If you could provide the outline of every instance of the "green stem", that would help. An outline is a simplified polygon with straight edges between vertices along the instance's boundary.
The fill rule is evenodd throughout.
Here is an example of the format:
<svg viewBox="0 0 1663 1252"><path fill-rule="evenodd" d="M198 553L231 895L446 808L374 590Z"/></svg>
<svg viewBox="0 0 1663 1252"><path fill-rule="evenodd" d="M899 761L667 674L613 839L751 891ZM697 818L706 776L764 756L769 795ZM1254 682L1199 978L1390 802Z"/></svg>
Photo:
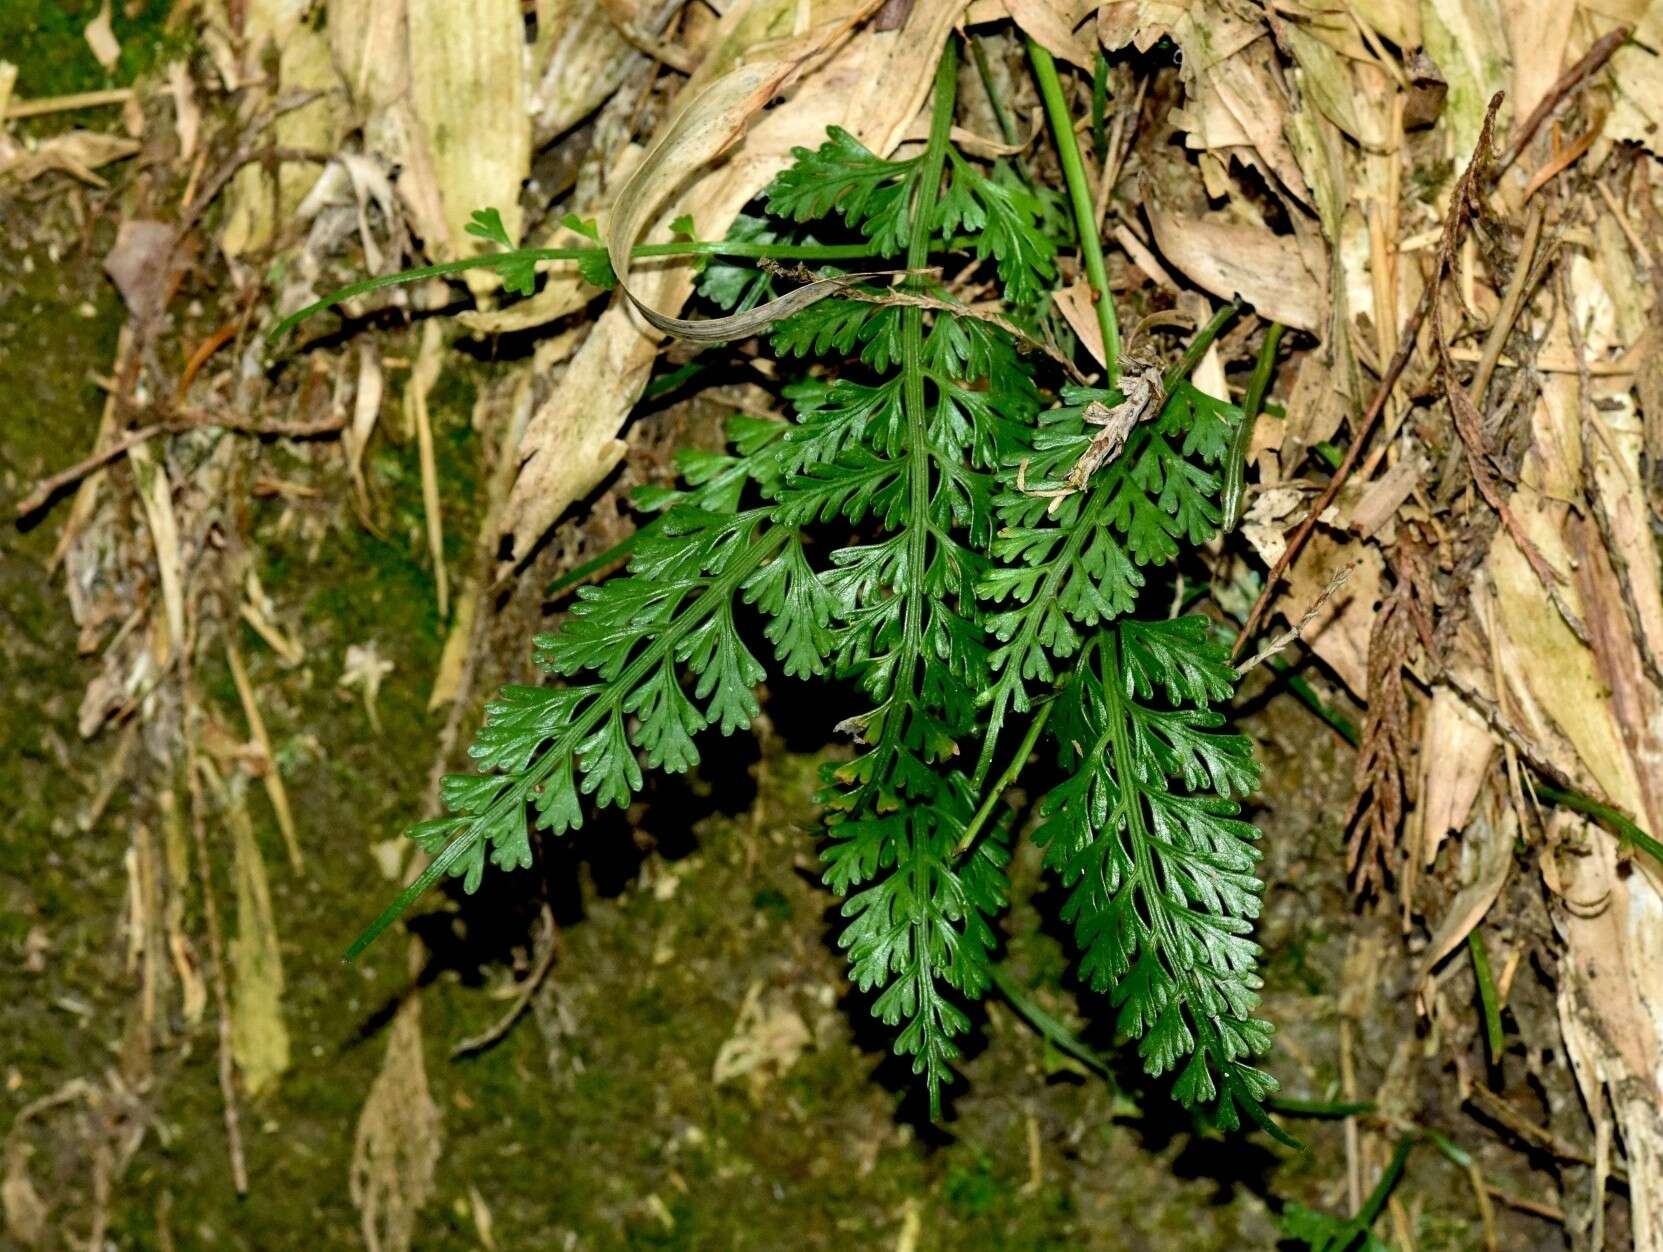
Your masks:
<svg viewBox="0 0 1663 1252"><path fill-rule="evenodd" d="M1364 1101L1317 1101L1292 1098L1273 1097L1266 1101L1266 1108L1273 1113L1294 1118L1325 1119L1338 1119L1371 1114L1376 1111L1376 1104Z"/></svg>
<svg viewBox="0 0 1663 1252"><path fill-rule="evenodd" d="M1361 1231L1368 1231L1383 1211L1391 1193L1402 1176L1408 1156L1417 1142L1416 1136L1408 1136L1400 1140L1380 1178L1354 1219L1353 1226Z"/></svg>
<svg viewBox="0 0 1663 1252"><path fill-rule="evenodd" d="M891 695L912 691L918 661L923 654L924 580L921 573L927 568L931 487L928 419L922 362L923 309L915 304L902 308L899 362L902 372L902 404L908 435L908 562L913 574L907 581L907 603L903 647L905 660L898 669ZM956 45L949 38L937 68L931 129L921 162L906 259L908 270L921 270L928 258L931 210L940 187L953 114L956 79ZM885 727L900 727L902 719L888 718Z"/></svg>
<svg viewBox="0 0 1663 1252"><path fill-rule="evenodd" d="M1001 795L1019 776L1035 746L1055 703L1054 699L1045 703L1031 722L1011 761L992 786L982 804L972 818L953 853L955 859L967 851L988 819Z"/></svg>
<svg viewBox="0 0 1663 1252"><path fill-rule="evenodd" d="M1017 130L1004 105L1001 95L993 78L982 40L975 36L969 36L967 40L981 84L988 99L1001 135L1005 144L1014 146L1018 143Z"/></svg>
<svg viewBox="0 0 1663 1252"><path fill-rule="evenodd" d="M643 525L596 557L563 573L548 584L544 593L545 598L552 599L629 556L642 540L660 528L665 518L661 516Z"/></svg>
<svg viewBox="0 0 1663 1252"><path fill-rule="evenodd" d="M1090 116L1094 155L1100 166L1105 164L1108 154L1107 134L1106 130L1109 74L1109 60L1100 50L1096 55L1093 76Z"/></svg>
<svg viewBox="0 0 1663 1252"><path fill-rule="evenodd" d="M518 260L547 261L576 261L607 252L603 245L586 245L573 247L514 249L442 262L367 279L342 288L284 318L268 333L267 340L276 342L304 320L348 300L386 288L484 268L492 268ZM631 249L632 258L679 257L722 257L806 261L856 260L870 258L873 254L869 244L831 245L795 245L749 242L705 241L677 241L664 243L638 245Z"/></svg>
<svg viewBox="0 0 1663 1252"><path fill-rule="evenodd" d="M902 308L899 364L902 371L902 403L907 432L908 515L906 537L908 568L901 660L888 696L892 703L904 694L909 702L917 699L917 670L926 653L924 588L930 532L931 462L923 364L923 309L915 304ZM932 211L941 184L953 115L957 64L955 43L948 38L937 67L931 126L911 211L907 269L919 271L928 259ZM915 913L911 923L917 1017L923 1019L939 1015L941 995L930 960L922 958L933 939L928 919ZM925 840L912 838L899 855L909 863L896 872L910 874L918 899L930 897L929 874L940 862ZM907 718L894 712L884 720L883 752L900 751ZM930 1116L940 1115L940 1093L932 1062L929 1083Z"/></svg>
<svg viewBox="0 0 1663 1252"><path fill-rule="evenodd" d="M1325 722L1354 749L1360 745L1360 733L1356 725L1345 714L1334 708L1320 696L1307 680L1297 673L1295 664L1276 654L1266 659L1266 664L1285 681L1290 691L1317 716Z"/></svg>
<svg viewBox="0 0 1663 1252"><path fill-rule="evenodd" d="M1500 1064L1504 1038L1500 994L1494 979L1488 953L1480 929L1476 927L1468 933L1468 943L1478 987L1485 1028L1485 1036L1491 1065Z"/></svg>
<svg viewBox="0 0 1663 1252"><path fill-rule="evenodd" d="M1238 315L1242 307L1242 300L1238 296L1218 309L1187 346L1177 362L1164 373L1162 381L1163 388L1168 394L1194 371L1225 325Z"/></svg>
<svg viewBox="0 0 1663 1252"><path fill-rule="evenodd" d="M1663 844L1643 830L1621 810L1578 793L1539 779L1533 788L1539 796L1597 820L1612 828L1622 841L1633 844L1663 866Z"/></svg>
<svg viewBox="0 0 1663 1252"><path fill-rule="evenodd" d="M1135 781L1144 778L1134 758L1127 694L1122 686L1124 670L1120 632L1117 627L1106 636L1101 650L1102 668L1100 678L1104 704L1104 731L1088 759L1098 759L1106 747L1112 752L1114 777L1117 781L1116 813L1111 814L1106 829L1113 831L1118 817L1132 855L1131 877L1135 878L1139 913L1149 931L1145 943L1151 945L1159 957L1186 950L1178 938L1161 887L1161 876L1154 862L1142 796ZM1181 984L1185 971L1182 965L1168 971L1173 984Z"/></svg>
<svg viewBox="0 0 1663 1252"><path fill-rule="evenodd" d="M1095 1072L1112 1086L1113 1080L1108 1061L1083 1041L1061 1021L1044 1009L1021 988L1001 965L993 965L988 972L991 982L1017 1013L1023 1018L1046 1040L1063 1053L1074 1058Z"/></svg>
<svg viewBox="0 0 1663 1252"><path fill-rule="evenodd" d="M1245 492L1245 467L1257 420L1261 411L1273 369L1277 350L1284 328L1281 324L1272 322L1269 326L1252 374L1249 380L1242 404L1243 416L1235 434L1225 465L1222 495L1222 532L1229 535L1240 521Z"/></svg>
<svg viewBox="0 0 1663 1252"><path fill-rule="evenodd" d="M1040 91L1055 138L1076 221L1081 250L1093 295L1103 343L1107 386L1112 389L1119 383L1120 338L1090 191L1077 139L1054 59L1039 43L1029 37L1028 47Z"/></svg>

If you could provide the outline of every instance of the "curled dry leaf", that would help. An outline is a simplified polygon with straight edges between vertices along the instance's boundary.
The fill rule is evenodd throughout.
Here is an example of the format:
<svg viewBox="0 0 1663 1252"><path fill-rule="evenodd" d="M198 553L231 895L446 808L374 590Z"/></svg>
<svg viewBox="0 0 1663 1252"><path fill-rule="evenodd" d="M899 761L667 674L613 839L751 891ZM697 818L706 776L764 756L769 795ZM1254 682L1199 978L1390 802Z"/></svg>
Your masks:
<svg viewBox="0 0 1663 1252"><path fill-rule="evenodd" d="M740 65L708 84L676 114L620 190L607 234L608 254L620 289L646 321L659 330L693 342L723 342L756 334L780 319L846 287L847 279L818 279L746 311L718 318L685 319L660 311L630 289L631 251L642 229L663 202L684 181L687 171L705 166L738 140L751 120L777 94L788 79L849 29L851 18L841 16L823 25L821 31L786 50Z"/></svg>
<svg viewBox="0 0 1663 1252"><path fill-rule="evenodd" d="M11 139L4 130L0 128L0 184L8 180L25 184L52 172L66 173L89 185L102 188L107 184L95 171L104 166L132 156L139 151L139 142L122 136L81 130L54 135L32 148Z"/></svg>
<svg viewBox="0 0 1663 1252"><path fill-rule="evenodd" d="M734 115L669 123L678 134L694 136L698 146L653 149L657 167L629 185L661 196L679 188L669 206L620 203L607 237L616 273L628 282L629 268L618 261L656 209L653 230L665 230L680 213L692 213L702 234L721 235L744 204L789 162L792 148L820 144L829 125L841 125L881 155L891 152L926 97L936 56L959 9L954 0L918 0L903 30L887 32L863 29L845 41L850 27L874 7L868 0L851 5L842 0L814 9L805 36L752 48L753 63L739 64L736 83L710 96ZM596 322L548 401L533 415L520 449L524 461L502 518L516 558L575 500L590 490L620 460L625 446L617 435L646 382L658 349L657 337L641 330L625 301L616 300ZM653 326L704 326L703 337L725 338L750 331L730 321L713 333L709 323L672 317L692 292L691 272L686 266L666 266L630 282L629 301L653 310ZM707 56L710 64L732 64L788 10L796 24L796 8L772 1L728 12ZM745 131L752 107L760 109L768 94L799 70L806 74L797 91ZM741 136L720 167L691 181L690 174ZM696 73L684 90L702 99L704 85Z"/></svg>

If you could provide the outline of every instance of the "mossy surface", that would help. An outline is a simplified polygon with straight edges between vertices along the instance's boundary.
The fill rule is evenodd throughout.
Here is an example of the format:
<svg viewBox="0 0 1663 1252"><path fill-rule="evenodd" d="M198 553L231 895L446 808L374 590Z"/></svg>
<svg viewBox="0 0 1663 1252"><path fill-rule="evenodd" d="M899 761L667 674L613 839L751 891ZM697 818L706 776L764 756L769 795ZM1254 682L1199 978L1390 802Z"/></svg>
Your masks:
<svg viewBox="0 0 1663 1252"><path fill-rule="evenodd" d="M1135 1056L1116 1052L1121 1092L1056 1055L1000 1001L991 1001L943 1125L921 1124L908 1080L846 984L812 838L815 753L741 739L714 746L701 779L651 786L642 803L540 853L532 873L490 876L479 897L429 896L411 923L429 951L420 984L427 1077L442 1120L435 1195L422 1212L419 1249L478 1249L482 1205L497 1247L607 1249L1217 1250L1274 1247L1277 1193L1333 1208L1343 1152L1338 1125L1305 1125L1313 1151L1293 1156L1195 1131L1158 1090L1141 1089ZM243 513L255 571L306 657L289 669L247 628L236 627L292 801L307 869L290 870L265 795L252 786L248 802L273 886L293 1062L272 1095L242 1103L251 1190L240 1199L230 1184L212 1012L156 1058L144 1141L111 1192L108 1236L121 1248L361 1248L347 1176L363 1099L381 1066L392 1011L411 992L406 943L395 931L349 967L339 953L393 890L374 849L421 815L442 714L426 708L445 635L425 541L416 442L395 437L399 379L365 463L382 533L357 524L339 468L318 471L332 494L313 508L251 498ZM112 1064L136 990L124 960L125 854L168 763L150 758L88 831L76 826L116 738L79 739L74 714L96 661L79 656L60 582L46 570L65 507L0 544L0 684L0 792L15 800L0 830L0 1117ZM1348 793L1350 760L1302 710L1280 701L1251 724L1266 762L1267 1010L1298 1051L1279 1050L1272 1064L1302 1093L1334 1084L1335 999L1351 918L1336 820ZM109 243L107 223L73 256L15 237L0 255L0 504L89 448L123 310L96 262ZM1055 900L1030 845L1017 854L1006 968L1041 1005L1113 1051L1112 1009L1073 985ZM458 364L431 399L450 570L468 570L481 505L482 451L469 412L490 367ZM0 45L26 68L19 91L40 95L107 85L80 37L93 0L0 5ZM712 1072L752 996L807 1032L792 1063L717 1084ZM558 921L558 959L526 1013L498 1046L459 1061L449 1051L501 1015L546 900ZM87 1145L66 1126L30 1167L67 1240L86 1229ZM1478 1246L1464 1180L1415 1158L1423 1246ZM360 695L337 687L348 647L372 643L389 662L373 725ZM227 666L211 658L198 673L211 713L236 736L246 732ZM211 831L222 915L231 909L229 836ZM315 451L274 449L272 466L286 478L317 471ZM526 676L529 639L513 639L504 669ZM162 6L151 0L134 31L155 34ZM781 722L802 692L774 693ZM203 947L199 901L191 904L192 941Z"/></svg>
<svg viewBox="0 0 1663 1252"><path fill-rule="evenodd" d="M101 0L9 0L0 6L0 55L19 66L15 92L24 97L56 96L128 85L139 75L190 49L188 24L168 25L169 0L139 0L138 4L115 3L112 7L112 30L121 48L119 61L107 72L92 55L84 31L100 12Z"/></svg>

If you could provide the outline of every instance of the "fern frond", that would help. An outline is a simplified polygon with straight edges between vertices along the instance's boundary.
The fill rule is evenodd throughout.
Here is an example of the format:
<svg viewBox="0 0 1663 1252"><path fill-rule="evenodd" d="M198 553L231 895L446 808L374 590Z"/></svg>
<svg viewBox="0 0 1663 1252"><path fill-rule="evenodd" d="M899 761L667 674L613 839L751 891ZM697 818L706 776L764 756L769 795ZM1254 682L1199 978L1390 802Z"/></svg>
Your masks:
<svg viewBox="0 0 1663 1252"><path fill-rule="evenodd" d="M1009 300L1020 307L1045 296L1054 284L1056 244L1040 222L1047 206L1000 161L988 175L949 149L950 179L936 209L935 224L945 233L969 232L980 259L994 259Z"/></svg>
<svg viewBox="0 0 1663 1252"><path fill-rule="evenodd" d="M407 832L433 859L357 939L347 955L361 951L426 889L447 875L460 877L467 892L478 889L487 859L506 870L531 864L528 819L556 836L582 827L585 796L597 807L625 806L644 783L638 751L650 768L683 773L700 761L694 737L711 725L728 735L748 725L758 710L755 693L766 672L744 643L734 618L735 605L747 597L766 613L778 608L766 631L782 666L795 671L818 663L813 613L830 613L825 592L814 588L794 529L776 525L767 507L737 507L748 484L765 490L779 478L781 424L738 418L729 428L737 454L684 453L680 465L691 489L660 498L665 515L633 549L627 573L578 591L578 601L562 627L536 640L539 661L547 670L568 677L587 674L595 681L567 687L509 687L492 702L469 753L483 773L446 776L440 790L449 815L416 824ZM806 606L809 624L785 617Z"/></svg>
<svg viewBox="0 0 1663 1252"><path fill-rule="evenodd" d="M489 861L506 870L531 863L531 824L556 836L581 826L588 808L629 805L651 771L686 772L699 766L701 733L735 734L755 721L767 673L853 685L867 706L839 727L856 739L852 755L822 772L824 882L840 897L848 968L939 1109L977 999L992 982L997 918L1008 902L1009 829L995 814L1000 793L1042 743L1053 748L1065 777L1042 799L1037 840L1066 887L1086 982L1109 996L1151 1075L1173 1075L1176 1095L1231 1127L1245 1118L1269 1126L1261 1104L1275 1083L1253 1064L1271 1039L1258 1008L1256 834L1237 809L1258 778L1247 741L1220 729L1235 677L1201 618L1143 623L1130 617L1155 572L1218 531L1220 471L1241 413L1186 381L1199 347L1164 379L1163 402L1109 456L1093 421L1125 399L1121 391L1063 385L1059 405L1017 343L1055 333L1056 246L1072 228L1061 198L1003 162L981 167L950 147L957 55L950 42L937 70L930 136L917 156L888 161L836 128L780 175L763 197L768 214L735 223L727 254L847 259L851 244L816 245L808 232L863 235L878 256L905 255L904 298L861 286L801 309L769 332L776 359L824 363L780 389L793 420L733 419L723 450L689 449L678 455L679 485L638 489L636 507L656 515L629 542L626 570L578 593L564 622L536 642L539 662L566 685L509 687L492 702L471 750L480 773L444 779L445 816L409 831L434 860L353 947L360 950L427 886L450 873L474 891ZM698 277L700 294L724 309L747 307L771 293L772 273L713 258ZM964 310L928 266L937 255L972 257L1002 313ZM983 795L1003 725L1027 717L1016 757ZM482 214L476 234L509 248L499 224ZM748 612L761 618L764 646L743 628Z"/></svg>
<svg viewBox="0 0 1663 1252"><path fill-rule="evenodd" d="M794 148L793 163L774 180L766 194L769 213L801 223L824 218L836 211L849 226L861 229L880 255L894 255L907 247L910 229L909 207L918 182L921 159L889 160L876 156L847 131L835 126L828 128L828 140L817 149Z"/></svg>
<svg viewBox="0 0 1663 1252"><path fill-rule="evenodd" d="M1277 1084L1251 1061L1270 1047L1271 1028L1253 1014L1259 1002L1258 947L1249 936L1260 905L1255 829L1239 818L1238 800L1256 787L1257 771L1247 739L1219 731L1223 719L1213 708L1232 694L1235 680L1224 649L1211 640L1205 618L1153 622L1122 621L1095 640L1096 665L1079 668L1061 696L1053 725L1068 778L1042 799L1035 839L1070 892L1062 915L1076 927L1083 977L1117 1006L1119 1031L1138 1040L1146 1071L1155 1077L1177 1070L1173 1093L1187 1106L1212 1106L1219 1126L1235 1129L1243 1117L1266 1122L1260 1106Z"/></svg>
<svg viewBox="0 0 1663 1252"><path fill-rule="evenodd" d="M1094 431L1084 418L1093 403L1112 407L1124 398L1119 392L1072 385L1062 388L1065 404L1042 415L1031 454L1009 465L998 503L1001 527L991 546L996 565L982 580L981 593L993 608L987 623L1000 644L991 658L998 677L988 693L989 733L978 775L983 774L1008 711L1029 711L1035 687L1049 686L1097 628L1132 611L1150 568L1170 563L1184 547L1206 543L1221 523L1217 467L1225 458L1240 409L1206 395L1181 377L1168 380L1167 397L1157 416L1134 427L1118 457L1097 470L1086 491L1058 499L1035 494L1033 484L1062 481L1090 444Z"/></svg>

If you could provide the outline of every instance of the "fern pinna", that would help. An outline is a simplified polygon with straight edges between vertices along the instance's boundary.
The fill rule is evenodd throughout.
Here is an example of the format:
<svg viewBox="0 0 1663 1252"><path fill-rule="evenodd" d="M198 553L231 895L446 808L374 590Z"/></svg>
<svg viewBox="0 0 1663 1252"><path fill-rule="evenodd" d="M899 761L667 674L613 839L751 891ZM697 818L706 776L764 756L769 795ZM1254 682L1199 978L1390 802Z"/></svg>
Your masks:
<svg viewBox="0 0 1663 1252"><path fill-rule="evenodd" d="M634 541L627 572L580 592L566 622L536 643L540 662L566 685L507 688L491 705L471 752L481 772L445 780L447 816L412 829L432 862L354 947L360 949L421 891L448 873L475 889L488 859L506 870L530 864L529 823L557 835L581 826L586 806L627 805L649 768L681 773L698 765L700 731L731 734L751 724L770 659L780 675L854 684L867 708L841 725L855 747L823 773L825 883L841 897L849 971L924 1082L934 1111L970 1025L965 1006L988 988L1012 834L988 780L1008 723L1027 726L1004 782L1049 743L1061 779L1039 802L1034 837L1066 887L1086 982L1111 996L1151 1075L1176 1071L1175 1094L1233 1128L1243 1115L1270 1127L1261 1103L1275 1083L1250 1062L1269 1045L1270 1028L1255 1018L1258 952L1248 933L1260 902L1253 829L1236 812L1257 778L1248 742L1218 729L1236 679L1204 618L1131 619L1154 572L1218 529L1219 471L1241 413L1185 381L1194 354L1170 372L1150 413L1077 489L1059 492L1093 439L1093 418L1125 401L1122 392L1065 384L1059 405L1046 409L1046 364L1030 352L1054 288L1058 201L1001 163L982 168L950 146L956 66L950 46L937 73L929 139L916 157L883 160L839 130L781 174L765 195L766 218L742 218L732 236L753 243L850 234L907 269L899 291L854 285L775 324L771 346L781 360L818 359L830 367L783 388L795 420L734 419L726 453L683 453L681 488L643 493L638 503L659 514ZM1006 313L993 318L960 304L928 267L951 256L985 265ZM768 272L717 261L701 277L702 294L726 309L756 302L775 278ZM747 646L741 618L759 615L767 648Z"/></svg>

